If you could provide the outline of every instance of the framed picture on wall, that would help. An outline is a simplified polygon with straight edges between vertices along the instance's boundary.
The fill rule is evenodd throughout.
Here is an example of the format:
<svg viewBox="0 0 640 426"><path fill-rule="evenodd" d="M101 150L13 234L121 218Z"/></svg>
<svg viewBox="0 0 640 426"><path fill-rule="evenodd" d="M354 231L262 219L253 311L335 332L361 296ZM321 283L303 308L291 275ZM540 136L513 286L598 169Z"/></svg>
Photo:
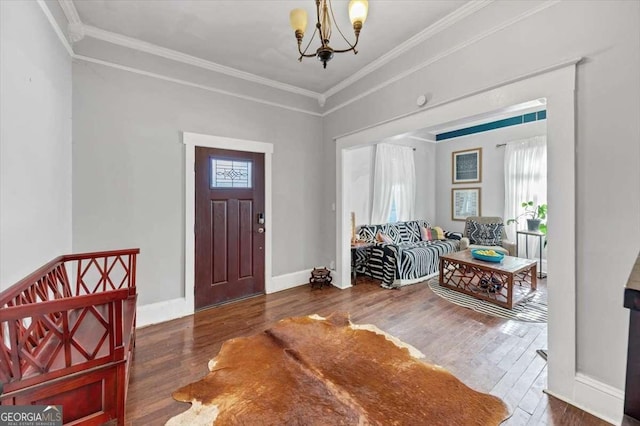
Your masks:
<svg viewBox="0 0 640 426"><path fill-rule="evenodd" d="M481 188L477 187L475 188L452 188L452 220L464 221L469 216L481 216Z"/></svg>
<svg viewBox="0 0 640 426"><path fill-rule="evenodd" d="M482 148L468 149L470 150L456 151L452 152L452 184L467 183L477 183L481 182L482 174Z"/></svg>

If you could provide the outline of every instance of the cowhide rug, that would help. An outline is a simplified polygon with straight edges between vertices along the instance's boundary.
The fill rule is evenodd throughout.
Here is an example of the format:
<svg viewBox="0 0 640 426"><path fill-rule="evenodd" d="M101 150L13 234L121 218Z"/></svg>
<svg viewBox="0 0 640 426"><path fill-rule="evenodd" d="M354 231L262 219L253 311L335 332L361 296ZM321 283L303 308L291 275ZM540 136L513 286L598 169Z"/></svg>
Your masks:
<svg viewBox="0 0 640 426"><path fill-rule="evenodd" d="M249 337L232 339L224 343L217 357L209 362L210 373L203 379L178 389L173 395L176 400L193 403L189 410L169 420L167 425L307 425L497 425L508 417L507 406L499 398L473 390L442 368L419 361L423 356L418 350L371 325L351 324L347 314L335 314L327 318L315 316L284 319L265 332Z"/></svg>

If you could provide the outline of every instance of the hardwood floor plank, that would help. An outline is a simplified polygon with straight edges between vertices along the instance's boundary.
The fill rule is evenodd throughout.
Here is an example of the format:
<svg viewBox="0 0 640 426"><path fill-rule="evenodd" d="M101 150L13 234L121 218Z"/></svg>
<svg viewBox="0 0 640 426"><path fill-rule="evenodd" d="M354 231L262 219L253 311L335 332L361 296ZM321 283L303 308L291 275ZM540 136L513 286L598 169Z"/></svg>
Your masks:
<svg viewBox="0 0 640 426"><path fill-rule="evenodd" d="M526 426L531 416L529 414L518 408L515 408L513 415L502 424L502 426Z"/></svg>
<svg viewBox="0 0 640 426"><path fill-rule="evenodd" d="M537 377L546 365L546 362L538 356L533 358L533 359L527 368L514 384L508 391L504 399L509 405L516 406L521 410L520 403L525 395L532 386Z"/></svg>
<svg viewBox="0 0 640 426"><path fill-rule="evenodd" d="M127 425L161 425L171 417L188 409L189 405L174 401L170 394L179 387L198 380L207 374L207 362L214 358L225 340L261 332L282 318L313 314L326 316L334 312L349 312L354 323L371 323L414 346L425 354L427 360L450 370L468 385L480 391L493 393L515 403L513 415L507 424L513 425L556 424L567 421L600 421L577 409L568 410L566 403L540 393L546 380L546 368L534 350L546 346L546 325L503 320L454 305L434 294L424 282L394 290L381 289L376 282L359 278L358 286L347 289L327 288L310 290L307 285L268 295L259 296L201 311L191 316L139 329L131 372L127 405ZM541 280L542 291L546 291L545 280ZM598 425L607 423L584 423Z"/></svg>
<svg viewBox="0 0 640 426"><path fill-rule="evenodd" d="M492 390L493 394L504 398L515 385L537 355L534 350L526 351L526 347L522 352L518 351L516 352L520 355L516 362L514 362L500 381ZM527 347L531 346L530 342Z"/></svg>
<svg viewBox="0 0 640 426"><path fill-rule="evenodd" d="M545 422L544 424L555 425L562 425L565 417L565 413L569 405L558 399L545 393L547 404L544 411L543 418Z"/></svg>
<svg viewBox="0 0 640 426"><path fill-rule="evenodd" d="M568 405L561 420L563 425L572 426L599 426L608 425L608 423L601 420L590 414L585 412L574 406Z"/></svg>
<svg viewBox="0 0 640 426"><path fill-rule="evenodd" d="M547 379L547 369L546 365L539 373L536 379L520 402L518 406L523 410L533 415L540 402L544 395L543 392L546 387Z"/></svg>

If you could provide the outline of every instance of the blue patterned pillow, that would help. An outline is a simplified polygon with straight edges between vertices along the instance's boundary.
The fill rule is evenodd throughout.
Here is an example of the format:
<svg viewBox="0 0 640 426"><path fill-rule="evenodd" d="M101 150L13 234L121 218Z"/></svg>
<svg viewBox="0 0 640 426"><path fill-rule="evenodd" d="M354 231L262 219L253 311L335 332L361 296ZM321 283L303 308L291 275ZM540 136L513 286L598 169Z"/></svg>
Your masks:
<svg viewBox="0 0 640 426"><path fill-rule="evenodd" d="M502 236L504 225L503 223L479 223L472 220L468 222L467 234L471 244L489 246L500 246L502 242Z"/></svg>

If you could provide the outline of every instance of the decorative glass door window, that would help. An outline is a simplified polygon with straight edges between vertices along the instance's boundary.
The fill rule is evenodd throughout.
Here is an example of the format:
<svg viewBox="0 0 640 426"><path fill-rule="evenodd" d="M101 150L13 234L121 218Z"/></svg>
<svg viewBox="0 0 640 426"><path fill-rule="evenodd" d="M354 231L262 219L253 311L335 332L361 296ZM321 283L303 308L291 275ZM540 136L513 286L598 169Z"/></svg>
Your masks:
<svg viewBox="0 0 640 426"><path fill-rule="evenodd" d="M241 160L230 160L218 158L211 158L211 188L252 188L252 162Z"/></svg>

